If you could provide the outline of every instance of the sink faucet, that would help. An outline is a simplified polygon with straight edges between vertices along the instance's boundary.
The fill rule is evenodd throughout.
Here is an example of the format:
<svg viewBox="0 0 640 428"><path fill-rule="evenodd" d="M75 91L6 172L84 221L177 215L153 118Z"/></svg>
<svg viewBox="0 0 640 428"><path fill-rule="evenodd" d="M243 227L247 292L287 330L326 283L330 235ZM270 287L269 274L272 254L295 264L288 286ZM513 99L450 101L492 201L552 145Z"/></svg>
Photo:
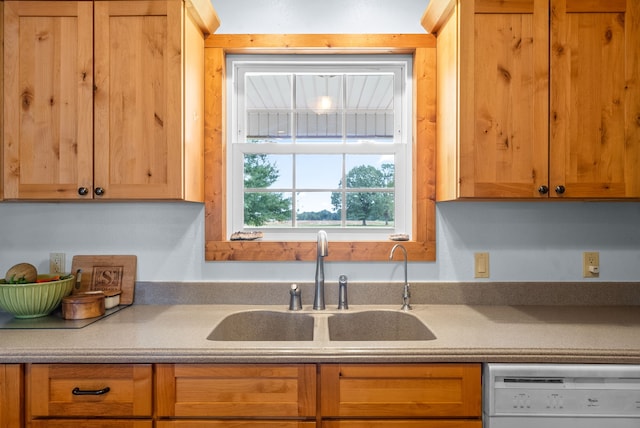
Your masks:
<svg viewBox="0 0 640 428"><path fill-rule="evenodd" d="M401 248L403 252L404 258L404 280L403 299L403 303L401 309L404 311L408 311L412 309L410 302L410 286L408 282L407 271L407 252L405 247L401 244L397 244L392 247L389 257L389 261L393 259L394 253L397 248Z"/></svg>
<svg viewBox="0 0 640 428"><path fill-rule="evenodd" d="M317 256L316 261L315 284L314 302L313 309L316 310L325 310L324 289L324 264L323 260L328 254L328 240L326 232L322 230L319 230L317 236Z"/></svg>

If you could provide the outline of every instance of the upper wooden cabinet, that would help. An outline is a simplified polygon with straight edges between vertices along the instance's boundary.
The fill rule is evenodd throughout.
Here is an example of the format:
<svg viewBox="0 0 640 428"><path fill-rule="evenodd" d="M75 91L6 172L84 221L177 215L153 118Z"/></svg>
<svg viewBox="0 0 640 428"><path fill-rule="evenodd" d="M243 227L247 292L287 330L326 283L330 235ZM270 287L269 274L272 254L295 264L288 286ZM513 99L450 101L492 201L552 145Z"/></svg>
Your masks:
<svg viewBox="0 0 640 428"><path fill-rule="evenodd" d="M429 31L437 34L438 75L437 158L437 200L472 198L640 198L640 119L640 3L635 0L595 0L587 2L575 0L432 0L422 20L423 26Z"/></svg>
<svg viewBox="0 0 640 428"><path fill-rule="evenodd" d="M4 117L6 125L4 131L4 199L158 199L203 201L204 69L204 35L213 31L219 23L209 2L186 3L180 0L122 1L5 1L4 32Z"/></svg>

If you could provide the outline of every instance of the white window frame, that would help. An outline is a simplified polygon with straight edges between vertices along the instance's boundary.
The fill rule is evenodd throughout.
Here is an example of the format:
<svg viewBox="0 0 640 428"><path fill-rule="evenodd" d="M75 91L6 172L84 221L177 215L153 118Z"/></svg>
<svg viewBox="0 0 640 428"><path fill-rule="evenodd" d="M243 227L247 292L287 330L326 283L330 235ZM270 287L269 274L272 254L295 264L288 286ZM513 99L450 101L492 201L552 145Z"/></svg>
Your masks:
<svg viewBox="0 0 640 428"><path fill-rule="evenodd" d="M262 240L275 241L305 241L320 228L305 227L299 228L244 228L244 193L243 161L245 153L291 154L291 145L238 143L246 138L244 123L241 119L242 103L238 102L237 89L244 73L268 69L269 72L299 72L303 70L291 70L293 65L320 73L330 70L357 73L371 71L392 70L399 79L394 92L394 100L399 113L394 116L395 142L390 144L361 143L355 144L310 144L296 145L295 154L393 154L395 158L395 203L394 226L387 228L349 228L331 227L326 229L334 241L373 241L386 240L389 235L400 233L410 235L412 226L412 131L412 56L399 54L363 55L306 55L302 58L294 55L227 55L227 70L231 72L226 80L227 90L227 124L229 131L227 145L227 237L237 231L262 230L265 236Z"/></svg>

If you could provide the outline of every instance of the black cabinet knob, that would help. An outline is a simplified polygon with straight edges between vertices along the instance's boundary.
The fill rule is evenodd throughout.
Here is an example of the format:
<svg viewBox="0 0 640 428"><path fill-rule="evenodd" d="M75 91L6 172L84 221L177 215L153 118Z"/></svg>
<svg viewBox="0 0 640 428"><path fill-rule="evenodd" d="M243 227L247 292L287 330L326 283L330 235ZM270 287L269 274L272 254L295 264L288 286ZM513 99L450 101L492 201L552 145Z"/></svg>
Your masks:
<svg viewBox="0 0 640 428"><path fill-rule="evenodd" d="M78 190L78 194L82 196L84 196L88 194L89 193L89 189L85 187L79 187Z"/></svg>
<svg viewBox="0 0 640 428"><path fill-rule="evenodd" d="M105 191L102 187L97 187L94 192L97 196L101 196L104 195Z"/></svg>
<svg viewBox="0 0 640 428"><path fill-rule="evenodd" d="M564 186L563 185L559 185L555 187L555 192L558 194L563 194L565 191L566 190Z"/></svg>
<svg viewBox="0 0 640 428"><path fill-rule="evenodd" d="M543 195L548 193L549 189L548 186L544 185L542 185L538 188L538 192Z"/></svg>

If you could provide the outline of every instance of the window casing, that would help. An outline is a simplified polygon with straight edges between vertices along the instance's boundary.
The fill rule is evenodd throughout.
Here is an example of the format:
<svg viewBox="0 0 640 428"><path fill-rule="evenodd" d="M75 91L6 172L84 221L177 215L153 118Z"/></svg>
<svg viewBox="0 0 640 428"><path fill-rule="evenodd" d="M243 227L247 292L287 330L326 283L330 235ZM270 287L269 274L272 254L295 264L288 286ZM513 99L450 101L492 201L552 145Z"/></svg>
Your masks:
<svg viewBox="0 0 640 428"><path fill-rule="evenodd" d="M272 34L233 35L211 35L205 43L205 261L314 261L316 256L316 237L307 241L230 241L227 237L228 224L226 199L227 177L227 133L226 88L224 83L230 70L226 70L226 56L239 53L290 54L410 54L413 58L412 126L414 130L412 145L412 211L411 240L403 243L408 253L409 260L435 261L435 170L436 104L435 100L436 74L436 38L431 34L316 34L286 35ZM330 242L328 261L388 261L390 249L396 242L388 240L368 241L352 241Z"/></svg>
<svg viewBox="0 0 640 428"><path fill-rule="evenodd" d="M411 66L411 57L407 55L334 56L228 55L226 68L232 72L227 80L227 110L231 112L228 118L227 164L231 166L228 170L228 237L235 231L262 230L267 240L308 240L318 229L327 229L332 241L383 240L395 233L411 233ZM263 181L258 188L252 188L248 164L256 165L256 156L277 171L277 181L269 185ZM265 214L256 201L264 197L262 205L279 205L280 209L271 208L280 219L274 222L257 216ZM289 200L289 213L283 212ZM258 213L255 217L250 210L255 208Z"/></svg>

